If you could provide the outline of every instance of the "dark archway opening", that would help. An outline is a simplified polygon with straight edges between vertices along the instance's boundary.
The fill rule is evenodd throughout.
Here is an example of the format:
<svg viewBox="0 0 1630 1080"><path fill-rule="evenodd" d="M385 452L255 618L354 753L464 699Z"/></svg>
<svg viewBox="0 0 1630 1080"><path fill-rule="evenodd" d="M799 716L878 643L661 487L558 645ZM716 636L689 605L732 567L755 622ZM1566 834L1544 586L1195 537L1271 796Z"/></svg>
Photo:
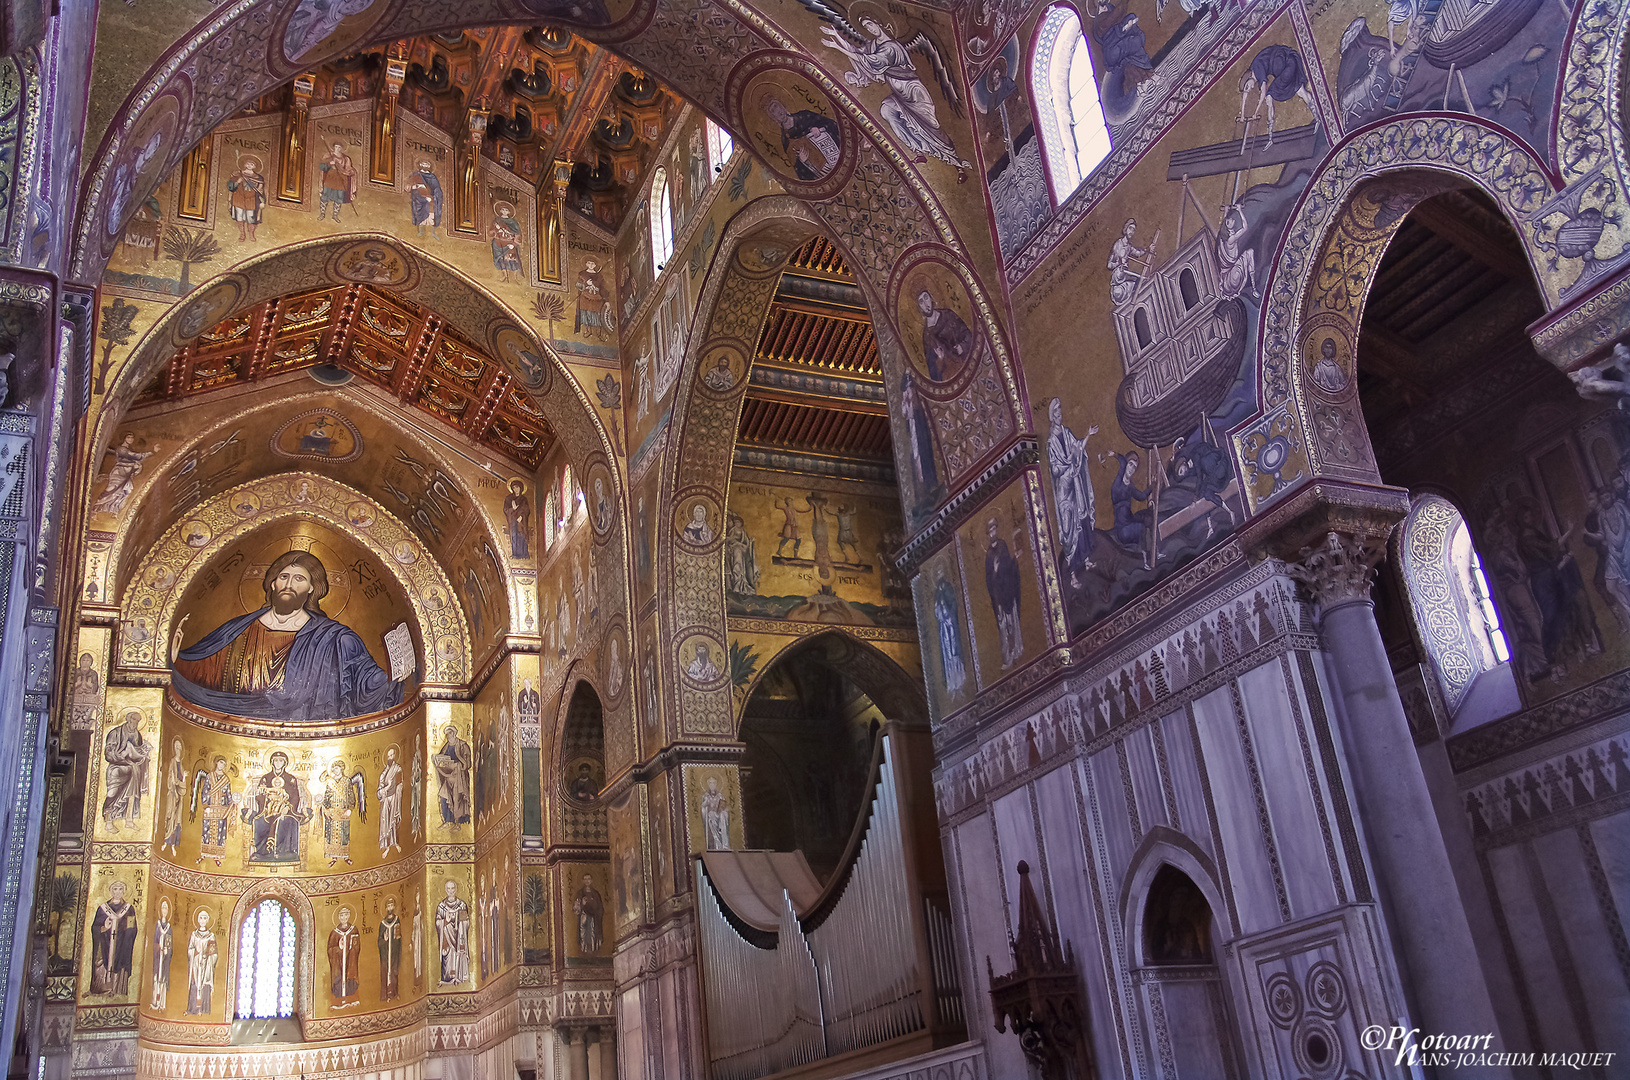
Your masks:
<svg viewBox="0 0 1630 1080"><path fill-rule="evenodd" d="M748 848L802 852L817 877L824 885L838 868L858 816L871 798L868 782L874 742L886 718L872 699L831 661L823 648L800 644L773 662L749 698L743 712L741 738L747 747L742 759L742 788Z"/></svg>
<svg viewBox="0 0 1630 1080"><path fill-rule="evenodd" d="M1512 659L1485 667L1452 711L1423 683L1433 675L1419 628L1448 611L1427 612L1420 597L1407 597L1396 574L1380 575L1376 612L1417 740L1458 732L1567 692L1620 668L1630 643L1630 609L1616 602L1609 575L1610 534L1621 513L1630 522L1624 491L1630 471L1630 423L1601 404L1582 400L1566 377L1536 352L1526 327L1545 312L1518 236L1493 201L1477 189L1459 189L1424 200L1405 218L1380 263L1365 307L1356 366L1359 397L1381 478L1387 484L1445 496L1463 515ZM1465 586L1447 601L1470 621L1478 601L1476 575L1468 572Z"/></svg>
<svg viewBox="0 0 1630 1080"><path fill-rule="evenodd" d="M1193 964L1213 964L1212 927L1212 911L1201 890L1186 874L1166 863L1155 873L1145 904L1143 931L1145 963L1150 965Z"/></svg>

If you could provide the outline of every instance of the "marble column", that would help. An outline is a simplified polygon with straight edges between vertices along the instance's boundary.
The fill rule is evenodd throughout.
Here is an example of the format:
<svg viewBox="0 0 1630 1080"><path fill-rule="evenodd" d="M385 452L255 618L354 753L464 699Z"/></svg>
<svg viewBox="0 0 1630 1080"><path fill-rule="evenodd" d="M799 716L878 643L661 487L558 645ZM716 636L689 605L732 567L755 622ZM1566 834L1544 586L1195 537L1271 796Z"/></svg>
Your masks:
<svg viewBox="0 0 1630 1080"><path fill-rule="evenodd" d="M589 1049L587 1032L570 1028L559 1028L556 1032L567 1050L567 1080L589 1080L588 1060Z"/></svg>
<svg viewBox="0 0 1630 1080"><path fill-rule="evenodd" d="M603 1080L617 1080L618 1075L617 1070L616 1041L615 1032L610 1029L601 1029L600 1033L601 1067L600 1075Z"/></svg>
<svg viewBox="0 0 1630 1080"><path fill-rule="evenodd" d="M1319 607L1321 637L1341 703L1342 737L1378 889L1416 1016L1409 1022L1424 1034L1481 1035L1500 1031L1443 838L1375 617L1371 592L1373 571L1385 552L1385 536L1349 535L1332 531L1316 546L1303 549L1300 562L1286 564L1288 573L1311 588ZM1478 1074L1508 1077L1508 1069Z"/></svg>

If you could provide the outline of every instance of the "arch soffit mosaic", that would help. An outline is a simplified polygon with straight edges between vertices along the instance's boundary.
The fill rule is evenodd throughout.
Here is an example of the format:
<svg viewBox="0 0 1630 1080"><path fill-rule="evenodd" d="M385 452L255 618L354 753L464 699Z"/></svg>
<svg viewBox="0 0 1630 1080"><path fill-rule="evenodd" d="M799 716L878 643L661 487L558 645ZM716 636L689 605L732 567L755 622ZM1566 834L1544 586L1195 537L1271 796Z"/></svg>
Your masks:
<svg viewBox="0 0 1630 1080"><path fill-rule="evenodd" d="M813 234L830 235L826 224L795 196L772 196L756 200L736 213L724 230L699 291L693 328L685 346L672 418L673 446L662 465L662 501L665 506L682 495L701 495L726 508L738 419L747 383L746 374L725 394L703 386L699 377L704 358L718 347L732 347L752 354L787 257ZM717 580L722 536L701 550L679 542L670 529L656 546L657 575L671 584L667 608L657 617L669 620L674 632L663 637L664 693L678 696L685 735L734 736L738 726L733 687L697 687L681 674L683 647L700 634L727 656L728 633L722 593ZM906 694L874 699L882 708L928 716L918 684L891 659L868 644L846 636L846 644L860 645L898 674ZM873 319L891 405L891 424L899 419L894 389L903 357L887 323ZM872 312L882 306L873 284L863 277L857 278ZM761 257L771 247L781 253L772 262ZM792 640L776 656L808 639ZM754 684L774 658L765 658Z"/></svg>
<svg viewBox="0 0 1630 1080"><path fill-rule="evenodd" d="M1259 411L1230 434L1253 515L1319 476L1373 483L1379 480L1360 409L1354 367L1365 298L1384 252L1409 211L1426 198L1457 186L1476 186L1493 199L1520 235L1544 299L1553 306L1560 291L1555 273L1540 272L1545 220L1555 215L1556 188L1544 164L1510 133L1459 115L1402 118L1353 133L1328 156L1297 203L1266 288L1258 363ZM1344 382L1338 394L1317 387L1306 348L1314 333L1335 340Z"/></svg>
<svg viewBox="0 0 1630 1080"><path fill-rule="evenodd" d="M861 133L837 170L848 178L814 205L859 272L881 290L908 250L923 243L942 246L971 286L973 301L988 334L1012 434L1029 430L1018 372L988 287L970 265L975 258L926 179L889 136L888 129L790 35L743 0L724 0L711 12L706 30L716 47L704 61L688 43L702 29L692 13L669 12L660 0L637 0L628 14L609 27L567 26L591 40L611 46L738 131L743 130L739 102L734 100L755 70L779 68L808 78L828 95L851 130ZM457 18L445 18L446 8L404 5L385 15L366 35L282 66L272 35L296 0L247 0L199 26L173 46L128 95L83 173L81 222L75 237L72 263L79 278L98 276L107 256L110 215L121 217L207 132L254 99L291 80L301 70L366 44L475 25L537 22L537 15L516 0L461 8ZM118 166L128 173L138 136L159 139L156 167L140 170L131 187L118 182ZM982 227L975 231L982 266L992 258L991 239ZM177 114L155 137L154 117L163 108ZM254 67L245 71L243 57L257 57Z"/></svg>
<svg viewBox="0 0 1630 1080"><path fill-rule="evenodd" d="M223 319L264 302L325 283L339 285L357 284L336 270L342 250L363 243L384 245L412 269L407 287L394 291L433 311L469 340L486 344L490 358L536 401L550 427L574 459L584 462L597 451L612 460L612 443L581 384L553 350L539 340L526 320L462 272L396 239L379 233L350 233L286 246L241 263L233 269L207 280L153 323L109 382L108 403L98 423L97 438L104 440L139 391L181 347ZM521 367L521 352L540 360L529 373Z"/></svg>
<svg viewBox="0 0 1630 1080"><path fill-rule="evenodd" d="M101 265L93 225L118 186L112 178L114 160L148 108L167 95L175 98L175 134L161 141L162 164L141 171L144 178L165 175L204 134L249 103L291 81L300 72L343 55L406 37L487 25L534 25L541 17L520 0L461 5L452 18L447 7L398 4L363 33L301 56L298 63L284 62L275 35L299 0L244 0L180 38L133 88L107 129L84 173L86 200L74 251L75 270L93 272ZM714 116L740 120L729 99L727 75L746 59L753 65L802 69L899 169L942 243L955 244L955 230L926 180L907 165L910 158L898 148L886 129L791 35L744 0L722 0L715 19L728 13L730 26L710 23L720 64L710 68L680 60L665 51L671 43L694 55L690 41L682 41L689 20L674 19L659 0L635 0L629 13L611 25L581 25L552 13L548 19L595 43L617 49ZM673 41L654 39L653 34L673 33Z"/></svg>
<svg viewBox="0 0 1630 1080"><path fill-rule="evenodd" d="M1630 131L1626 131L1626 69L1630 62L1630 0L1605 0L1599 3L1580 5L1569 42L1569 50L1559 81L1560 102L1553 137L1558 173L1568 185L1584 179L1611 159L1620 181L1630 180Z"/></svg>
<svg viewBox="0 0 1630 1080"><path fill-rule="evenodd" d="M134 641L122 630L116 655L116 666L133 674L160 675L168 671L168 654L181 600L191 582L233 543L279 521L306 520L344 532L379 559L403 591L419 625L423 654L420 686L454 687L467 682L471 675L471 639L463 611L455 602L444 606L453 616L440 619L428 601L436 589L444 599L456 596L446 573L406 525L363 493L316 474L297 472L279 474L238 486L209 499L164 532L142 560L121 602L121 626L134 626L138 617L153 624L145 640ZM375 520L366 530L354 527L347 519L347 508L359 503L367 507ZM248 495L257 511L247 516L238 509ZM198 530L189 537L189 525Z"/></svg>
<svg viewBox="0 0 1630 1080"><path fill-rule="evenodd" d="M188 453L225 427L241 424L265 413L299 410L303 401L333 393L333 389L314 385L310 389L270 404L256 404L225 417L180 446L174 460L185 461ZM419 438L411 428L399 424L393 416L358 395L349 399L347 406L366 411L373 417L388 426L394 436L408 443L446 473L456 475L447 458L426 440ZM134 560L140 552L126 550L139 539L131 528L120 528L106 556L109 564L120 571L113 585L112 595L121 596L137 576ZM472 502L477 518L477 525L503 563L508 580L513 580L513 561L508 543L502 541L502 533L484 502L475 498ZM128 522L140 521L158 490L156 478L143 487L125 516ZM346 474L343 464L337 467L329 466L325 475L372 498L359 481L365 478ZM157 532L161 533L192 513L189 509L172 519L155 524ZM501 618L509 621L512 598L506 590ZM273 470L255 480L286 474Z"/></svg>
<svg viewBox="0 0 1630 1080"><path fill-rule="evenodd" d="M731 344L751 356L787 257L807 238L824 228L818 218L797 198L780 196L756 200L736 214L724 230L703 283L679 373L671 423L670 447L663 468L658 505L669 505L681 493L701 493L724 508L742 398L747 384L746 371L729 394L702 392L697 375L703 354L718 344ZM682 676L681 648L703 637L725 656L727 635L720 568L722 536L703 550L680 544L671 528L664 528L655 549L655 574L670 586L659 620L666 619L671 632L657 637L663 642L664 696L677 696L679 709L671 712L685 729L669 736L700 735L733 738L736 728L730 683L700 688ZM737 255L750 243L780 249L779 258L749 269Z"/></svg>

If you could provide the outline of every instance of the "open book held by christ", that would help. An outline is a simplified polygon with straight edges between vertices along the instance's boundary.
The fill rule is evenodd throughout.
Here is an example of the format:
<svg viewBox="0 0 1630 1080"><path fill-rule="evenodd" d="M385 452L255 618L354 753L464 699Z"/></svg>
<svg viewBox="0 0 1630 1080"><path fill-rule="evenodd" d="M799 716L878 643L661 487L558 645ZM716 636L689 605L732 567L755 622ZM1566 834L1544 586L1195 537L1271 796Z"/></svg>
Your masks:
<svg viewBox="0 0 1630 1080"><path fill-rule="evenodd" d="M417 657L408 623L403 621L382 635L387 650L390 666L390 678L392 682L400 683L417 670Z"/></svg>

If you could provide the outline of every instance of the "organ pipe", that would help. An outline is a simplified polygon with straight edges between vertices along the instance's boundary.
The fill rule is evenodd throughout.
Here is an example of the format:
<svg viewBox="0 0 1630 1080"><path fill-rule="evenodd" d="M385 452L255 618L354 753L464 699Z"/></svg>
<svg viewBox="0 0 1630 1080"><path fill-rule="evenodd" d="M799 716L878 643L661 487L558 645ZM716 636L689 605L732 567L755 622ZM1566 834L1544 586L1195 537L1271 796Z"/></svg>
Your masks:
<svg viewBox="0 0 1630 1080"><path fill-rule="evenodd" d="M738 896L741 910L765 913L757 926L735 910L708 867L727 870L723 860L749 857L752 853L713 852L697 858L698 915L712 1080L743 1080L963 1023L949 917L941 901L921 894L904 822L892 735L884 733L873 761L873 791L844 864L824 891L800 912L789 890L779 891L780 922L771 930L765 907ZM727 881L742 881L744 875L732 868Z"/></svg>

